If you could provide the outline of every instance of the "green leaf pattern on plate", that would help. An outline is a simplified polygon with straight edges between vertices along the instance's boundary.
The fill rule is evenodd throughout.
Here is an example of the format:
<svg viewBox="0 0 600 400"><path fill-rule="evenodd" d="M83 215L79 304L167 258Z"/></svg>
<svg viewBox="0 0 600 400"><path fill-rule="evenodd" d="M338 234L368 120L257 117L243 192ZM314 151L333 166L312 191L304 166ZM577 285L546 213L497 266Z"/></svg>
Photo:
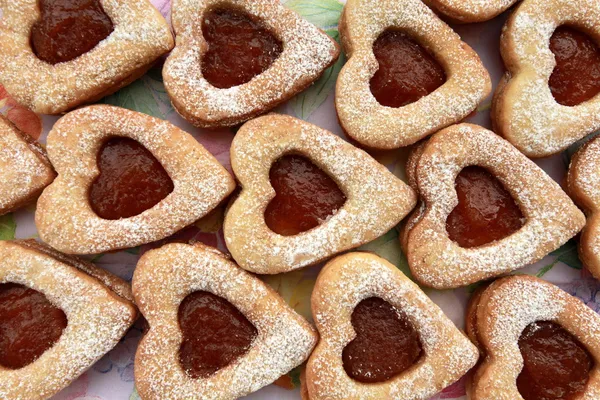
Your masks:
<svg viewBox="0 0 600 400"><path fill-rule="evenodd" d="M15 234L17 226L12 213L0 216L0 240L11 240L15 238Z"/></svg>

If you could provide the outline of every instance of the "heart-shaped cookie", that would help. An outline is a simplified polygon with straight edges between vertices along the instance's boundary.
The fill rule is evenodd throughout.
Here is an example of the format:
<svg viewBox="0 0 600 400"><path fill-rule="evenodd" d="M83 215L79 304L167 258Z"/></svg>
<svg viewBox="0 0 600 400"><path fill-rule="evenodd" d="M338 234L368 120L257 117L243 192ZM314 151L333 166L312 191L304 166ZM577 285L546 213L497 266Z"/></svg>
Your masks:
<svg viewBox="0 0 600 400"><path fill-rule="evenodd" d="M160 56L172 49L174 43L168 24L155 7L147 0L95 0L73 7L67 4L57 5L51 0L0 0L3 24L0 28L0 52L3 56L0 60L0 82L17 101L38 113L51 114L61 114L82 104L94 102L133 82L144 74ZM94 42L93 35L99 35ZM43 10L45 19L41 19Z"/></svg>
<svg viewBox="0 0 600 400"><path fill-rule="evenodd" d="M337 60L340 52L338 44L322 31L276 1L266 0L174 0L172 7L172 21L176 34L177 45L167 60L163 72L164 82L174 107L180 114L194 125L202 127L218 127L235 125L262 114L294 96L311 84L330 66Z"/></svg>
<svg viewBox="0 0 600 400"><path fill-rule="evenodd" d="M392 264L383 259L369 253L351 253L335 258L326 265L318 277L311 299L313 315L321 338L307 365L306 374L306 385L309 398L313 400L326 399L422 399L430 397L459 379L478 361L478 351L431 300L420 289Z"/></svg>
<svg viewBox="0 0 600 400"><path fill-rule="evenodd" d="M491 91L491 80L479 57L456 33L419 0L347 0L340 24L340 32L343 45L349 59L339 75L336 87L336 107L340 123L348 135L366 147L381 149L392 149L412 144L446 126L458 122L468 116ZM414 85L413 91L420 95L411 97L412 103L398 107L390 107L380 104L373 92L373 86L381 68L391 68L393 73L383 79L384 86L394 79L394 73L400 74L398 88ZM423 64L428 57L440 65L445 73L443 84L438 83L428 88L418 84L433 73L440 74ZM407 49L400 53L391 44L381 43L383 55L387 46L393 53L387 63L377 59L374 49L379 53L379 41L392 41L394 35L403 41L401 45ZM420 42L423 46L420 50L416 49ZM409 59L415 59L411 65ZM407 44L406 37L411 38ZM438 86L436 90L426 94Z"/></svg>
<svg viewBox="0 0 600 400"><path fill-rule="evenodd" d="M412 273L422 284L437 288L454 288L503 274L535 262L559 247L580 231L585 223L585 217L557 183L535 164L507 142L492 132L475 125L463 124L449 127L436 134L418 150L419 156L410 163L407 172L414 175L410 180L418 185L418 192L424 204L409 220L401 237Z"/></svg>
<svg viewBox="0 0 600 400"><path fill-rule="evenodd" d="M159 249L149 251L143 255L138 264L133 279L133 292L142 313L151 327L137 349L135 362L135 383L142 399L235 399L255 391L271 383L305 361L317 342L317 336L310 324L292 310L278 294L257 278L241 269L216 249L199 244L168 244Z"/></svg>
<svg viewBox="0 0 600 400"><path fill-rule="evenodd" d="M396 225L415 205L416 197L411 189L365 152L356 148L334 134L292 117L280 115L267 115L248 122L237 133L231 148L232 168L242 187L242 192L230 207L225 217L224 228L225 239L232 256L241 267L255 273L272 274L284 272L314 264L342 251L357 247L380 236ZM289 175L290 190L300 192L296 197L305 203L291 203L298 200L288 196L283 200L293 205L286 209L288 213L300 213L303 219L315 203L325 203L327 213L320 215L325 217L320 224L299 234L284 236L287 232L275 233L265 221L271 219L271 202L282 196L282 189L273 184L273 166L282 163L297 162L288 160L289 156L310 158L310 162L297 160L298 169L311 171L301 179ZM323 193L321 184L316 190L312 184L316 179L311 162L325 173L338 185L344 197L335 194L336 202L323 200L332 195L330 191ZM331 208L341 206L331 214ZM288 175L295 171L290 166ZM289 215L296 220L297 215Z"/></svg>
<svg viewBox="0 0 600 400"><path fill-rule="evenodd" d="M38 202L36 213L36 223L41 239L65 253L85 254L97 253L131 247L162 239L195 222L220 204L236 188L233 179L211 154L190 135L169 123L140 113L110 106L99 105L76 110L61 118L54 126L48 137L48 154L60 176L43 193ZM106 180L102 174L110 175L113 179Z"/></svg>

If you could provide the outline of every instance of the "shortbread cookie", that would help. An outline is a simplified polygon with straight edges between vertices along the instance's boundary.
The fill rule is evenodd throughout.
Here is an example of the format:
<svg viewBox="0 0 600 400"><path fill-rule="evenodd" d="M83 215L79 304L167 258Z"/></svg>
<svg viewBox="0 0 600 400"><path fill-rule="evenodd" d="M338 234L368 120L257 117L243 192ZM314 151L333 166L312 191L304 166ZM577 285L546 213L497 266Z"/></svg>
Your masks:
<svg viewBox="0 0 600 400"><path fill-rule="evenodd" d="M343 44L349 60L340 73L336 88L336 108L341 125L350 137L366 147L381 149L392 149L412 144L442 128L466 118L491 91L491 80L479 57L456 33L419 0L347 0L340 24L340 32ZM374 94L381 92L379 100Z"/></svg>
<svg viewBox="0 0 600 400"><path fill-rule="evenodd" d="M450 18L453 22L464 23L473 23L487 21L497 16L506 10L519 0L424 0L425 3L431 6L441 13Z"/></svg>
<svg viewBox="0 0 600 400"><path fill-rule="evenodd" d="M494 96L492 115L496 131L529 157L544 157L562 151L578 140L600 128L600 79L600 52L598 46L600 35L600 2L593 0L525 0L516 10L506 24L501 40L501 52L507 71Z"/></svg>
<svg viewBox="0 0 600 400"><path fill-rule="evenodd" d="M478 351L431 300L411 281L393 265L383 259L369 253L350 253L331 260L319 275L311 300L313 314L321 339L309 360L306 372L306 384L310 400L329 399L394 399L403 400L428 398L455 382L477 363Z"/></svg>
<svg viewBox="0 0 600 400"><path fill-rule="evenodd" d="M31 138L26 134L20 131L6 119L0 116L0 183L0 215L10 212L37 199L43 189L53 181L56 175L43 149Z"/></svg>
<svg viewBox="0 0 600 400"><path fill-rule="evenodd" d="M257 278L241 269L216 249L200 244L168 244L159 249L147 252L140 259L133 278L133 292L142 312L151 327L137 349L135 362L135 383L141 398L145 400L158 399L216 399L236 399L266 386L306 360L317 341L317 335L309 323L293 311L276 292Z"/></svg>
<svg viewBox="0 0 600 400"><path fill-rule="evenodd" d="M552 284L531 276L520 275L501 279L495 282L471 300L467 321L471 321L470 338L479 344L486 357L474 375L470 390L470 400L521 399L527 400L548 399L596 399L600 397L600 381L596 365L600 359L600 316L577 298L571 296Z"/></svg>
<svg viewBox="0 0 600 400"><path fill-rule="evenodd" d="M63 255L32 240L24 241L0 241L0 345L0 398L7 400L19 400L23 399L40 400L47 399L67 386L115 346L137 318L137 310L131 299L131 289L127 283L90 263Z"/></svg>
<svg viewBox="0 0 600 400"><path fill-rule="evenodd" d="M169 123L143 114L115 107L103 106L92 106L71 112L56 123L48 137L48 154L60 176L40 196L36 213L36 223L41 239L63 252L74 254L92 254L132 247L162 239L195 222L219 205L235 188L234 180L209 152L190 135Z"/></svg>
<svg viewBox="0 0 600 400"><path fill-rule="evenodd" d="M415 168L407 168L408 175L417 174L410 179L418 184L418 191L425 208L411 218L402 237L409 265L414 276L421 284L442 289L459 287L506 273L535 262L559 247L580 231L585 223L584 215L554 181L541 169L504 140L490 131L475 125L463 124L447 128L432 137L424 146Z"/></svg>
<svg viewBox="0 0 600 400"><path fill-rule="evenodd" d="M340 50L336 42L319 29L285 7L277 0L174 0L172 8L172 20L176 35L177 46L168 58L163 71L164 82L174 107L182 116L196 126L210 128L235 125L262 114L294 96L311 84L330 66L337 60Z"/></svg>
<svg viewBox="0 0 600 400"><path fill-rule="evenodd" d="M83 4L60 0L0 0L2 19L0 26L0 82L17 101L38 113L59 114L86 103L91 103L129 84L143 75L160 56L172 49L174 43L168 24L148 0L90 0Z"/></svg>
<svg viewBox="0 0 600 400"><path fill-rule="evenodd" d="M571 162L566 182L568 192L577 204L581 206L585 211L587 215L587 221L586 225L582 231L579 241L579 255L587 269L596 277L600 279L600 221L598 220L600 209L600 138L594 138L581 148L574 156Z"/></svg>
<svg viewBox="0 0 600 400"><path fill-rule="evenodd" d="M255 273L268 274L281 273L317 263L337 253L357 247L382 235L391 229L415 206L416 196L410 188L367 154L329 132L303 121L284 115L268 115L246 123L237 133L231 148L232 168L242 187L242 191L226 214L224 225L225 240L233 257L241 267Z"/></svg>

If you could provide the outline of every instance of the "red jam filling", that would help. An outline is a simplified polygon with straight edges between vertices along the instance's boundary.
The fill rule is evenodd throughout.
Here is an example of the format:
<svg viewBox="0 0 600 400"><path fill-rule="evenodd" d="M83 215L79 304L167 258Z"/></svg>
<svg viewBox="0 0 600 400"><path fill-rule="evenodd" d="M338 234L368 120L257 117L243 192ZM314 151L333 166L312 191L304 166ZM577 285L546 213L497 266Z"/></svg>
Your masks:
<svg viewBox="0 0 600 400"><path fill-rule="evenodd" d="M50 64L55 64L72 60L93 49L100 42L109 36L113 30L113 24L102 8L100 0L38 0L42 18L32 27L31 36L31 46L38 58Z"/></svg>
<svg viewBox="0 0 600 400"><path fill-rule="evenodd" d="M12 369L20 369L32 363L57 342L67 325L67 318L63 311L51 304L43 294L37 291L18 284L10 283L0 284L0 365L5 368Z"/></svg>
<svg viewBox="0 0 600 400"><path fill-rule="evenodd" d="M524 366L517 380L517 387L522 397L526 400L572 400L579 397L584 391L593 365L593 358L579 341L559 325L551 322L535 322L526 327L519 340L519 347L524 360Z"/></svg>
<svg viewBox="0 0 600 400"><path fill-rule="evenodd" d="M408 369L418 361L422 353L422 348L418 334L406 316L384 300L375 297L363 300L355 308L351 317L351 322L357 336L343 349L342 358L345 371L351 378L364 383L384 382Z"/></svg>
<svg viewBox="0 0 600 400"><path fill-rule="evenodd" d="M373 49L375 56L379 63L379 68L371 80L370 85L371 92L381 105L391 107L402 107L414 102L436 90L446 82L446 75L444 70L440 65L428 52L406 33L395 30L387 30L374 42Z"/></svg>
<svg viewBox="0 0 600 400"><path fill-rule="evenodd" d="M209 376L233 362L247 352L257 334L257 330L239 310L226 300L208 292L198 291L187 296L179 307L178 318L183 337L179 357L183 369L193 378L203 378Z"/></svg>
<svg viewBox="0 0 600 400"><path fill-rule="evenodd" d="M269 31L260 21L253 19L241 11L225 9L217 9L208 12L204 18L202 28L203 36L208 44L208 51L204 54L202 62L202 73L205 79L212 85L218 88L229 88L247 83L253 78L267 70L283 51L283 43Z"/></svg>
<svg viewBox="0 0 600 400"><path fill-rule="evenodd" d="M168 174L157 159L143 146L134 140L122 137L114 137L106 142L99 151L97 161L100 173L91 186L89 194L90 205L95 213L101 218L113 220L135 216L156 205L173 191L174 185Z"/></svg>
<svg viewBox="0 0 600 400"><path fill-rule="evenodd" d="M556 66L549 80L549 85L554 98L559 104L567 106L576 106L595 97L600 91L600 52L597 44L586 34L572 28L563 26L556 30L550 40L550 49L555 54Z"/></svg>
<svg viewBox="0 0 600 400"><path fill-rule="evenodd" d="M463 248L468 248L480 246L502 239L519 230L524 225L524 218L518 206L512 197L499 180L483 168L471 166L463 169L456 179L455 186L458 198L458 204L450 214L446 222L446 228L450 238Z"/></svg>
<svg viewBox="0 0 600 400"><path fill-rule="evenodd" d="M270 182L276 193L275 197L269 204L265 212L265 220L267 225L273 232L285 236L295 235L317 227L344 205L346 198L344 194L339 188L336 182L318 167L305 157L294 155L286 155L275 162L270 171Z"/></svg>

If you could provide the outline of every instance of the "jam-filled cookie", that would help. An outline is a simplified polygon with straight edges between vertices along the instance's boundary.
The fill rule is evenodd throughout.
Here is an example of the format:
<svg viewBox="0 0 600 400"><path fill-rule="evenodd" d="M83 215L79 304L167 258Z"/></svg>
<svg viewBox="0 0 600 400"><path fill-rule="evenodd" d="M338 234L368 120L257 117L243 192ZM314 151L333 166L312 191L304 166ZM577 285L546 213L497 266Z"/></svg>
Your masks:
<svg viewBox="0 0 600 400"><path fill-rule="evenodd" d="M497 16L506 10L519 0L429 0L424 0L425 3L433 7L438 11L448 17L454 22L463 23L471 23L487 21Z"/></svg>
<svg viewBox="0 0 600 400"><path fill-rule="evenodd" d="M209 128L235 125L262 114L289 99L310 85L330 66L337 60L340 50L336 42L319 29L285 7L277 0L174 0L172 8L172 21L176 34L176 47L167 60L163 72L164 82L174 107L182 116L196 126Z"/></svg>
<svg viewBox="0 0 600 400"><path fill-rule="evenodd" d="M0 398L7 400L45 400L66 387L115 346L137 318L137 310L132 301L131 289L127 283L90 263L64 255L32 240L0 241L0 330Z"/></svg>
<svg viewBox="0 0 600 400"><path fill-rule="evenodd" d="M474 374L470 387L470 400L520 399L525 400L553 399L570 400L591 400L600 398L600 376L597 371L600 358L600 316L582 302L552 284L535 277L522 275L500 279L475 295L469 304L467 318L468 335L479 347L484 356L484 360Z"/></svg>
<svg viewBox="0 0 600 400"><path fill-rule="evenodd" d="M142 313L151 327L138 348L135 359L135 383L141 398L145 400L160 399L236 399L268 385L306 360L317 341L317 334L306 320L294 312L276 292L256 277L244 271L216 249L198 243L193 245L183 244L170 244L144 254L138 263L133 280L133 293Z"/></svg>
<svg viewBox="0 0 600 400"><path fill-rule="evenodd" d="M0 116L0 215L10 212L35 200L46 186L52 182L56 175L43 149L31 138L26 134L20 131L5 118Z"/></svg>
<svg viewBox="0 0 600 400"><path fill-rule="evenodd" d="M310 358L306 370L306 385L310 400L390 399L405 400L427 399L464 376L478 361L478 351L433 302L396 267L383 259L369 253L350 253L336 258L328 263L319 275L311 300L313 314L320 336L320 342Z"/></svg>
<svg viewBox="0 0 600 400"><path fill-rule="evenodd" d="M76 110L61 118L49 133L47 144L48 155L60 176L44 191L38 202L36 213L36 223L41 239L63 252L74 254L90 254L132 247L162 239L200 219L221 203L235 188L234 180L212 155L190 135L169 123L147 115L116 107L100 105Z"/></svg>
<svg viewBox="0 0 600 400"><path fill-rule="evenodd" d="M567 190L576 203L584 209L587 215L587 221L579 240L579 255L587 269L596 277L600 279L600 198L600 136L587 143L575 154L571 162L567 178Z"/></svg>
<svg viewBox="0 0 600 400"><path fill-rule="evenodd" d="M382 235L395 226L416 204L416 195L411 189L365 152L356 148L334 134L292 117L280 115L267 115L248 122L238 131L231 148L232 168L242 187L240 195L230 207L225 217L224 230L226 243L233 257L241 267L255 273L272 274L284 272L314 264L342 251L357 247Z"/></svg>
<svg viewBox="0 0 600 400"><path fill-rule="evenodd" d="M600 128L600 2L593 0L525 0L516 10L506 24L501 40L501 52L507 71L494 96L492 115L496 131L529 157L544 157L562 151L578 140Z"/></svg>
<svg viewBox="0 0 600 400"><path fill-rule="evenodd" d="M169 26L161 15L148 0L0 0L2 19L0 27L0 82L15 99L35 112L47 114L59 114L85 103L91 103L129 84L143 75L160 56L172 49L174 43Z"/></svg>
<svg viewBox="0 0 600 400"><path fill-rule="evenodd" d="M347 0L340 23L340 32L343 45L349 59L339 75L336 88L336 108L340 122L347 134L362 145L370 148L389 149L410 145L442 128L466 118L491 91L491 80L478 55L447 25L419 0Z"/></svg>
<svg viewBox="0 0 600 400"><path fill-rule="evenodd" d="M422 147L418 147L416 156L411 157L407 171L424 204L405 224L401 237L411 271L417 280L425 285L438 288L454 288L503 274L535 262L559 247L580 231L585 223L585 217L556 182L534 163L503 139L492 132L475 125L463 124L447 128L435 135Z"/></svg>

